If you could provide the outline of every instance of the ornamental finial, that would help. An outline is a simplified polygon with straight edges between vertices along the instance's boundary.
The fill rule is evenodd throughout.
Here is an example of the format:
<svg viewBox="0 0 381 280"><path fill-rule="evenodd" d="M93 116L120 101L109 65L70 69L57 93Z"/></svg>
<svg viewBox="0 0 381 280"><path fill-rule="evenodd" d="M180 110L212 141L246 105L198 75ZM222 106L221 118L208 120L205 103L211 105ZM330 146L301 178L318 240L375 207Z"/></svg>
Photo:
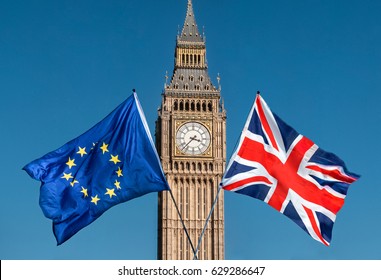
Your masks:
<svg viewBox="0 0 381 280"><path fill-rule="evenodd" d="M165 77L165 81L164 88L168 87L167 86L168 78L168 71L166 71Z"/></svg>

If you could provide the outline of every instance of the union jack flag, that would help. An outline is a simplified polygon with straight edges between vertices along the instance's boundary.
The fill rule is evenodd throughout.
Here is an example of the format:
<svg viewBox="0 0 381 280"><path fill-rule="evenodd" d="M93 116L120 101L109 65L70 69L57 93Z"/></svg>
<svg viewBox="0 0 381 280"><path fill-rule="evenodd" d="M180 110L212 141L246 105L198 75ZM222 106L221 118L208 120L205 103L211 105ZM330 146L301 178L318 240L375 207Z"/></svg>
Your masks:
<svg viewBox="0 0 381 280"><path fill-rule="evenodd" d="M332 235L332 230L336 215L343 205L346 194L350 184L357 180L359 176L353 173L348 172L343 161L334 154L325 151L320 148L309 139L299 133L280 119L277 115L273 114L261 96L258 93L241 135L240 142L230 161L221 183L223 189L247 195L262 200L291 219L313 238L329 247Z"/></svg>

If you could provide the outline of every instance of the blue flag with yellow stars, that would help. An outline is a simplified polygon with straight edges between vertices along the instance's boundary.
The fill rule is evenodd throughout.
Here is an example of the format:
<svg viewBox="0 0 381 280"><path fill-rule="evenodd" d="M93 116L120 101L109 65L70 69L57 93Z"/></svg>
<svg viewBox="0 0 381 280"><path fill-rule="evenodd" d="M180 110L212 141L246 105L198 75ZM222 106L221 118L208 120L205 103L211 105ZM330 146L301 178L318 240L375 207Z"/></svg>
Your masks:
<svg viewBox="0 0 381 280"><path fill-rule="evenodd" d="M59 148L28 164L23 168L32 178L41 181L40 196L39 204L45 216L53 221L53 229L58 245L63 243L83 228L91 223L112 206L152 192L157 192L169 189L141 107L135 92L104 119L82 135Z"/></svg>

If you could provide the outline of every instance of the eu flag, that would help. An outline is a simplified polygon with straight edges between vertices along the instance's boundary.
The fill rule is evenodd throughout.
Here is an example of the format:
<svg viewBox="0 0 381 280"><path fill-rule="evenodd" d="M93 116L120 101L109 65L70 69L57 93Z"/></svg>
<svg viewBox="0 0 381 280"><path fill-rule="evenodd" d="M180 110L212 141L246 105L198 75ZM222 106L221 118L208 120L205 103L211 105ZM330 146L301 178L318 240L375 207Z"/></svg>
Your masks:
<svg viewBox="0 0 381 280"><path fill-rule="evenodd" d="M40 196L40 206L45 216L53 221L53 229L58 245L62 244L80 230L94 221L112 206L152 192L157 192L170 189L163 173L142 109L135 93L134 93L105 118L85 133L46 155L29 163L23 168L32 178L41 181Z"/></svg>

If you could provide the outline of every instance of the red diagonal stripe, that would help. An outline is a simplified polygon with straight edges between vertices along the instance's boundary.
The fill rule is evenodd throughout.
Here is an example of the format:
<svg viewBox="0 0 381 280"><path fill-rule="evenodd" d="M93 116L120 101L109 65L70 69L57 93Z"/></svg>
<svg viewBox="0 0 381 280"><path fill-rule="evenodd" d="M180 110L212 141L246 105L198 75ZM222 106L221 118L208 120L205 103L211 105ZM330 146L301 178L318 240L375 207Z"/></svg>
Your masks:
<svg viewBox="0 0 381 280"><path fill-rule="evenodd" d="M337 180L348 183L352 183L357 180L354 178L341 173L340 170L336 169L332 170L328 170L315 165L309 165L311 166L306 166L306 168L316 171L329 176Z"/></svg>
<svg viewBox="0 0 381 280"><path fill-rule="evenodd" d="M250 183L255 183L262 182L267 184L271 184L271 183L266 177L262 176L255 176L245 179L241 180L223 187L223 189L230 191L234 190L234 189Z"/></svg>
<svg viewBox="0 0 381 280"><path fill-rule="evenodd" d="M262 125L266 133L270 139L269 139L272 145L275 149L279 151L279 149L277 145L277 143L270 127L265 115L262 105L260 101L260 97L258 94L256 101L257 106L258 110L259 117Z"/></svg>
<svg viewBox="0 0 381 280"><path fill-rule="evenodd" d="M324 239L321 234L321 232L317 224L317 222L314 215L313 214L312 210L303 206L303 207L306 212L311 223L313 229L316 234L319 238L322 243L327 246L329 246L329 245Z"/></svg>

